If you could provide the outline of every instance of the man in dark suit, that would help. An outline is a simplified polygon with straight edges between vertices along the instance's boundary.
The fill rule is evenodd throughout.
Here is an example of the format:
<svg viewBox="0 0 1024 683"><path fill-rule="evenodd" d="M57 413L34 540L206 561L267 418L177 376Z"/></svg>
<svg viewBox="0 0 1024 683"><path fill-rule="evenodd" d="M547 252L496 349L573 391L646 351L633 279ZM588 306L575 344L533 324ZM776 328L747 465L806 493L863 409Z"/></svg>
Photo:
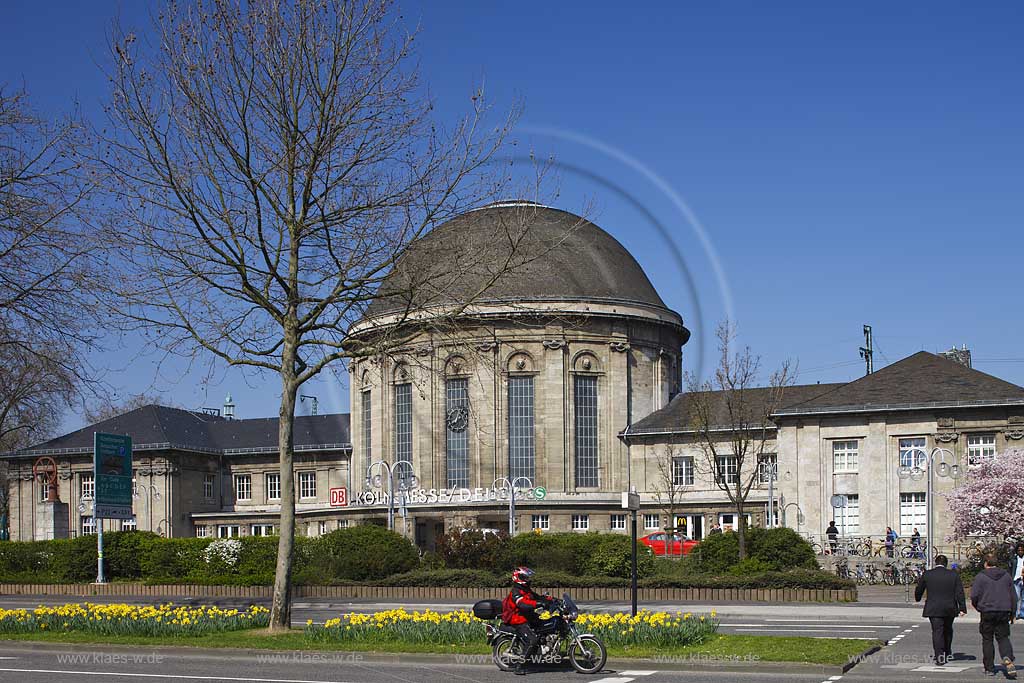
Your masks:
<svg viewBox="0 0 1024 683"><path fill-rule="evenodd" d="M926 592L927 596L922 615L928 617L931 622L933 651L936 665L942 666L952 658L953 621L957 615L962 616L966 615L966 601L963 585L959 574L946 568L948 561L945 555L936 555L935 566L923 574L917 583L915 591L915 601L919 602Z"/></svg>

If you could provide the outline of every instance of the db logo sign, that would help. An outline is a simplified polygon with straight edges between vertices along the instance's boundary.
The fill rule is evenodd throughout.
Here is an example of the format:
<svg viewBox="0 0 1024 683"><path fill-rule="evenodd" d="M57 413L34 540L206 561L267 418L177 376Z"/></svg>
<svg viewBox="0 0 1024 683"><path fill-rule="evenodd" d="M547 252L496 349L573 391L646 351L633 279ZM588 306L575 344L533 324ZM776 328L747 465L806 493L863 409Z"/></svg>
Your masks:
<svg viewBox="0 0 1024 683"><path fill-rule="evenodd" d="M336 488L330 488L330 506L335 507L344 507L348 505L347 490L345 487L340 487Z"/></svg>

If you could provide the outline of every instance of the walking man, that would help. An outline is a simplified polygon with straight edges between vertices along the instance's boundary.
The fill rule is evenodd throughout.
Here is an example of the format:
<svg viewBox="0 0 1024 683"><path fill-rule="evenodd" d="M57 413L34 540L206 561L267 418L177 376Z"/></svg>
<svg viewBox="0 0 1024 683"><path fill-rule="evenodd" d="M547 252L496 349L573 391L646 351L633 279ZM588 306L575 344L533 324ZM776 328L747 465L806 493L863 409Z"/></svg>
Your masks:
<svg viewBox="0 0 1024 683"><path fill-rule="evenodd" d="M946 568L948 561L945 555L936 555L935 566L922 574L916 585L915 594L915 601L919 602L927 592L927 596L922 615L928 617L932 628L933 657L936 665L941 666L952 659L953 622L956 616L966 616L966 603L963 585L959 574Z"/></svg>
<svg viewBox="0 0 1024 683"><path fill-rule="evenodd" d="M979 631L982 637L982 656L985 675L995 676L993 637L998 645L1000 655L1008 678L1015 679L1016 675L1012 645L1009 639L1010 624L1015 620L1017 597L1010 575L997 565L995 553L987 553L984 558L984 570L976 576L972 584L971 599L972 605L980 614Z"/></svg>

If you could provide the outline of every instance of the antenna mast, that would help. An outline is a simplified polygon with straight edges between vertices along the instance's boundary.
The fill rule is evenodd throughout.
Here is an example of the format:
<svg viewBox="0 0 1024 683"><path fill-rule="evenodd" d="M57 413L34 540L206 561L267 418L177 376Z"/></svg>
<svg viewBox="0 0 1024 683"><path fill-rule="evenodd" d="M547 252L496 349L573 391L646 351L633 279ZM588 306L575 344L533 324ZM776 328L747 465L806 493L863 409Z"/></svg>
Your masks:
<svg viewBox="0 0 1024 683"><path fill-rule="evenodd" d="M865 359L866 365L866 374L869 375L873 373L873 351L872 326L864 324L863 331L865 339L865 346L859 348L861 358Z"/></svg>

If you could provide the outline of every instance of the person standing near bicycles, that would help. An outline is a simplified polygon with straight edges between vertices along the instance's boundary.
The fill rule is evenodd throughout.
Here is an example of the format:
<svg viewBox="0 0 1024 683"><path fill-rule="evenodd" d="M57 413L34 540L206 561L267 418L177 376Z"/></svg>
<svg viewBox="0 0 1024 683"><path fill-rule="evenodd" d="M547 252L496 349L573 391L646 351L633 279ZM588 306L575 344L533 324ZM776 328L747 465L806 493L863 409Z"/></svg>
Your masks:
<svg viewBox="0 0 1024 683"><path fill-rule="evenodd" d="M911 550L911 557L919 559L924 556L921 553L921 536L919 531L915 526L912 533L910 542Z"/></svg>
<svg viewBox="0 0 1024 683"><path fill-rule="evenodd" d="M830 552L833 556L836 554L838 545L838 537L839 531L833 519L826 530L826 535L828 540L828 544L830 548Z"/></svg>
<svg viewBox="0 0 1024 683"><path fill-rule="evenodd" d="M887 527L884 541L887 557L892 558L894 557L894 548L898 536L891 526Z"/></svg>
<svg viewBox="0 0 1024 683"><path fill-rule="evenodd" d="M923 574L918 581L915 590L915 601L920 602L923 596L927 595L922 615L928 617L932 628L932 641L935 664L941 666L952 658L953 623L956 616L965 616L967 609L964 588L959 574L946 568L948 561L945 555L936 555L935 566Z"/></svg>

